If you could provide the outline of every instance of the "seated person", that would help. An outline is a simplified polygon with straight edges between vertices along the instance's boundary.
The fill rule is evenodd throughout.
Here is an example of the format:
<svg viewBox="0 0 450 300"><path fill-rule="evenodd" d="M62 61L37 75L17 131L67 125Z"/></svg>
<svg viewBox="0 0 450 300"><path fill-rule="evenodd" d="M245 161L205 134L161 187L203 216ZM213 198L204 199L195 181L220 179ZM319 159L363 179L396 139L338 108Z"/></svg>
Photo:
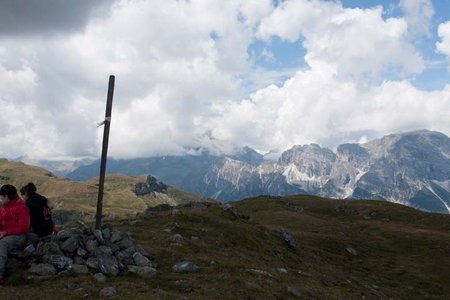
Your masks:
<svg viewBox="0 0 450 300"><path fill-rule="evenodd" d="M30 230L30 217L29 212L23 200L18 196L16 188L12 185L7 184L2 186L0 189L0 197L4 205L0 207L0 282L3 281L3 275L8 257L8 255L11 250L23 247L26 242L27 234Z"/></svg>
<svg viewBox="0 0 450 300"><path fill-rule="evenodd" d="M52 219L52 215L51 211L49 207L47 198L37 193L36 186L31 182L21 188L20 191L22 197L26 202L26 206L28 207L30 215L31 230L35 234L40 238L45 237L51 235L54 231L54 224Z"/></svg>

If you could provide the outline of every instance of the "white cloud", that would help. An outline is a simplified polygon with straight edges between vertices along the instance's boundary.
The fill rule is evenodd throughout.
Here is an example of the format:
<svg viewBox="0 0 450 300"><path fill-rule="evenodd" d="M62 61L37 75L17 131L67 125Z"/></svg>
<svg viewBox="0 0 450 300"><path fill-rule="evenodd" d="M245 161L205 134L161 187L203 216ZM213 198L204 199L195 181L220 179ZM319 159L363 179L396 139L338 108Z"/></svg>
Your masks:
<svg viewBox="0 0 450 300"><path fill-rule="evenodd" d="M435 12L433 6L432 0L400 0L399 4L400 8L404 11L405 17L408 24L409 30L413 35L421 36L422 35L431 36L430 30L430 26L432 18Z"/></svg>
<svg viewBox="0 0 450 300"><path fill-rule="evenodd" d="M403 74L419 74L424 68L424 62L420 54L407 39L407 27L404 19L396 18L383 19L383 10L381 6L370 9L345 9L339 3L331 2L299 0L285 1L269 16L262 20L258 33L259 37L268 40L274 35L293 42L299 38L304 39L303 44L307 51L305 58L306 62L313 68L320 68L325 64L333 66L339 76L355 76L367 74L377 79L382 73L388 73L394 71Z"/></svg>
<svg viewBox="0 0 450 300"><path fill-rule="evenodd" d="M299 72L281 87L271 86L260 90L241 102L216 108L219 115L203 122L204 126L213 129L212 134L219 139L231 143L238 140L264 152L273 148L286 149L296 144L318 142L325 146L334 147L338 143L378 137L389 133L427 128L450 134L450 84L442 91L428 92L417 90L408 81L388 82L369 87L361 87L353 82L339 79L330 72L310 70Z"/></svg>
<svg viewBox="0 0 450 300"><path fill-rule="evenodd" d="M440 130L448 134L450 88L432 93L419 91L406 81L402 75L419 74L424 66L421 55L408 38L408 23L402 18L383 19L383 8L345 9L339 2L292 0L273 8L271 0L251 0L133 1L116 1L105 16L82 21L77 29L72 26L65 35L0 36L0 113L8 117L0 120L5 143L0 149L0 156L13 157L23 155L43 159L99 155L102 131L95 126L104 116L107 82L109 74L116 74L116 80L109 154L118 157L127 157L183 153L188 148L204 147L219 151L231 152L237 146L248 145L260 150L285 149L293 144L317 142L332 146L337 143L402 130L425 128ZM301 70L261 70L247 51L256 38L268 41L274 36L291 42L301 39L306 51L307 68ZM273 84L247 95L243 81L274 80L281 75L290 78L278 86ZM448 28L441 24L440 31L442 42L435 46L448 56ZM382 75L393 72L403 81L382 81ZM28 27L23 30L31 34Z"/></svg>
<svg viewBox="0 0 450 300"><path fill-rule="evenodd" d="M449 63L449 71L450 69L450 21L447 21L447 22L440 24L438 28L438 34L441 40L441 42L436 42L436 47L437 51L447 56L447 59Z"/></svg>
<svg viewBox="0 0 450 300"><path fill-rule="evenodd" d="M252 70L246 47L252 42L254 28L261 17L272 10L270 0L262 1L131 1L123 0L114 4L104 18L94 18L86 23L81 22L82 30L73 30L63 35L46 35L41 33L27 37L1 36L2 46L0 53L0 78L5 84L0 87L0 99L16 110L22 110L19 104L33 106L28 121L37 126L37 120L45 120L48 129L33 133L33 146L26 149L20 147L13 151L0 148L0 155L5 156L26 154L35 158L45 158L58 156L97 155L102 131L94 125L103 118L108 74L116 74L116 89L114 103L110 154L120 156L140 156L161 153L180 153L185 146L195 146L196 135L195 120L199 116L207 114L212 103L236 98L242 91L238 77ZM12 134L16 144L24 144L24 134ZM27 131L25 127L15 127L17 132ZM53 146L48 146L39 141L45 141ZM23 30L31 34L28 27Z"/></svg>

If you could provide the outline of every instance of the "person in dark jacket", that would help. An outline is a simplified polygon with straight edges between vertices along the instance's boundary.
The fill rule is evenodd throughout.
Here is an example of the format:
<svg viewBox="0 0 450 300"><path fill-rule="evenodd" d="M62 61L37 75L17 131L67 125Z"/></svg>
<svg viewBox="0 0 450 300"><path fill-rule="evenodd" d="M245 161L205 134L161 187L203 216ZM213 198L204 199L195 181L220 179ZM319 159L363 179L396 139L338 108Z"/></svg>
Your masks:
<svg viewBox="0 0 450 300"><path fill-rule="evenodd" d="M54 230L54 224L52 219L52 215L51 211L49 207L47 198L37 193L36 186L31 182L21 188L20 191L22 197L25 201L30 213L30 220L32 232L36 234L40 238L53 234Z"/></svg>
<svg viewBox="0 0 450 300"><path fill-rule="evenodd" d="M23 200L18 196L16 188L13 185L7 184L0 187L0 198L4 204L0 208L0 284L3 280L3 275L8 256L11 250L17 249L22 247L26 241L28 233L30 229L30 217L29 212Z"/></svg>

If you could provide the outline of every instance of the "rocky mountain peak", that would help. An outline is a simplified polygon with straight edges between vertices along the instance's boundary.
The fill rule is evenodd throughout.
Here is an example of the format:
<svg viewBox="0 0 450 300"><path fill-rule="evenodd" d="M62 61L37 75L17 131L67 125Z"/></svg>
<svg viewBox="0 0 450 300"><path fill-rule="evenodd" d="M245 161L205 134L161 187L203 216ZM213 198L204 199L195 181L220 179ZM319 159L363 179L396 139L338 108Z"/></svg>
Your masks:
<svg viewBox="0 0 450 300"><path fill-rule="evenodd" d="M245 146L234 154L230 156L230 158L252 164L260 164L263 160L263 155L259 153L255 150L247 146Z"/></svg>
<svg viewBox="0 0 450 300"><path fill-rule="evenodd" d="M311 144L309 145L298 145L294 146L290 149L282 153L282 154L279 160L279 164L289 164L291 163L296 164L304 162L306 160L329 162L333 162L336 158L335 153L329 149L320 147L320 145L316 144Z"/></svg>

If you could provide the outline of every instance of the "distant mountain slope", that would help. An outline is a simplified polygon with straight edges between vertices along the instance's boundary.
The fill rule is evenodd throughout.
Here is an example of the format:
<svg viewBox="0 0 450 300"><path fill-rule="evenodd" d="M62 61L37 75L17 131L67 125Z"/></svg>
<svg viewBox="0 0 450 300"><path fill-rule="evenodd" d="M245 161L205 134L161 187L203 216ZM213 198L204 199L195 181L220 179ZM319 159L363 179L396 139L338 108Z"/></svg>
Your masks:
<svg viewBox="0 0 450 300"><path fill-rule="evenodd" d="M0 185L7 184L12 184L19 188L29 182L34 182L38 188L38 192L48 197L50 203L56 211L71 211L87 215L92 215L95 213L98 194L98 179L93 179L87 182L74 182L65 178L60 178L55 176L47 170L39 167L32 166L19 162L12 162L5 159L0 159ZM206 197L194 195L190 193L178 190L170 186L163 192L153 192L150 190L145 194L138 196L135 191L136 184L144 184L148 181L148 177L144 175L134 177L123 175L108 175L105 181L104 204L104 213L107 215L116 215L120 216L129 215L134 215L138 212L144 211L147 207L162 204L177 205L192 201L209 201Z"/></svg>
<svg viewBox="0 0 450 300"><path fill-rule="evenodd" d="M225 201L260 195L277 195L310 194L336 198L377 199L400 203L425 210L450 213L450 138L439 132L422 130L407 133L390 135L364 144L345 144L338 146L336 154L329 149L314 145L295 146L283 153L277 162L266 161L253 150L247 147L242 152L232 156L212 156L207 154L196 156L172 156L143 158L127 160L108 160L108 172L135 175L150 173L167 183L184 190ZM66 176L75 180L85 180L97 175L98 161L90 165L80 167Z"/></svg>

